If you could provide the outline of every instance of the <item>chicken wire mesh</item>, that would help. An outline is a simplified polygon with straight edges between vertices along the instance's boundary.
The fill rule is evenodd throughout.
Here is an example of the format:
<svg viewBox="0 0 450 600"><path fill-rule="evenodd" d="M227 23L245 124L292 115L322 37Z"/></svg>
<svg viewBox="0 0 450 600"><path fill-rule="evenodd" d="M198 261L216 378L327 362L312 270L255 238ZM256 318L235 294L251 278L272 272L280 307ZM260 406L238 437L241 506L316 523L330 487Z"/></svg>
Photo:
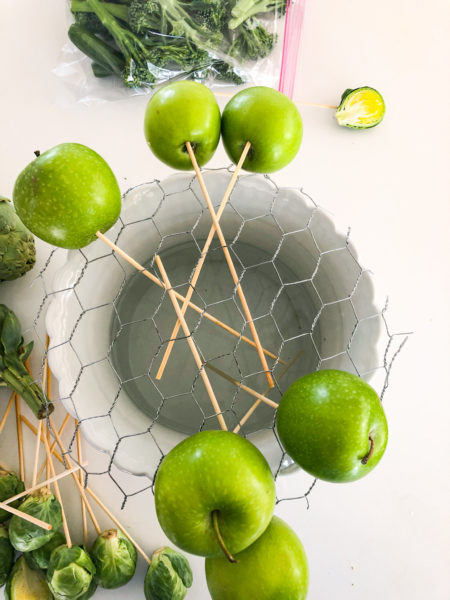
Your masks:
<svg viewBox="0 0 450 600"><path fill-rule="evenodd" d="M295 468L276 435L275 409L252 397L242 386L247 386L277 402L290 384L304 374L322 368L338 368L353 372L369 381L383 400L393 362L408 336L390 331L386 318L387 305L377 307L371 273L360 265L348 234L338 233L328 215L300 188L279 188L269 176L249 175L239 177L220 222L263 347L273 356L266 357L276 385L270 390L255 348L245 341L252 336L216 236L212 243L191 299L198 311L187 309L186 321L213 387L228 429L242 434L258 446L269 461L277 483L277 501L304 498L307 502L316 480L297 469L295 477L283 476ZM52 250L32 285L39 288L40 301L32 324L25 332L25 337L36 339L35 355L42 357L40 379L44 372L44 362L47 357L59 384L59 398L54 394L53 403L61 403L79 422L66 451L60 448L62 456L77 462L76 431L80 427L88 441L105 453L102 468L92 471L85 467L86 478L106 474L121 491L124 507L128 498L153 487L154 476L163 457L183 436L220 425L181 329L161 379L156 376L177 319L166 290L153 283L98 240L86 248L76 251ZM196 178L189 174L178 174L161 182L156 180L126 191L121 218L107 236L160 279L154 258L160 255L174 289L185 297L212 223ZM216 211L229 180L231 169L206 170L205 181ZM210 314L234 329L234 335L208 320ZM46 330L50 340L46 350Z"/></svg>

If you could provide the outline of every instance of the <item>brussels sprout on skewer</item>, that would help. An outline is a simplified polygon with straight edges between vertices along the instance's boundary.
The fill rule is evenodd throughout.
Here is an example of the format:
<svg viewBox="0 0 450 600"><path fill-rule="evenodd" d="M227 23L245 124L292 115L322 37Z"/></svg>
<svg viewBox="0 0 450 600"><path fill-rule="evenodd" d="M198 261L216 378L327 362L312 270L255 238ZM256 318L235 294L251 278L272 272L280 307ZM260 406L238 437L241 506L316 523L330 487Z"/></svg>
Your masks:
<svg viewBox="0 0 450 600"><path fill-rule="evenodd" d="M342 96L340 104L336 111L335 116L339 125L355 129L366 129L371 128L379 124L383 119L385 112L385 104L383 98L379 92L373 88L366 86L354 89L346 89Z"/></svg>
<svg viewBox="0 0 450 600"><path fill-rule="evenodd" d="M17 215L10 201L6 198L0 196L0 282L12 280L19 278L35 266L36 256L34 237L23 224Z"/></svg>
<svg viewBox="0 0 450 600"><path fill-rule="evenodd" d="M58 530L51 539L47 543L31 552L24 554L28 565L31 569L36 570L40 569L44 570L48 569L51 554L55 548L65 544L66 541L64 535Z"/></svg>
<svg viewBox="0 0 450 600"><path fill-rule="evenodd" d="M7 579L13 564L14 560L14 550L10 542L8 532L6 526L0 524L0 588L4 585Z"/></svg>
<svg viewBox="0 0 450 600"><path fill-rule="evenodd" d="M37 518L52 525L52 530L48 531L15 515L12 517L9 529L9 534L11 542L14 548L21 552L30 552L46 544L55 534L60 528L62 524L62 512L60 504L56 498L49 489L44 487L38 490L26 498L26 500L19 506L19 510Z"/></svg>
<svg viewBox="0 0 450 600"><path fill-rule="evenodd" d="M192 584L192 572L188 561L183 555L168 547L165 547L158 550L153 553L151 563L147 572L144 584L144 591L146 600L183 600L187 592L187 590Z"/></svg>
<svg viewBox="0 0 450 600"><path fill-rule="evenodd" d="M61 545L52 552L47 573L47 583L56 600L86 600L94 594L96 587L95 575L96 571L94 564L85 549L79 546L73 546Z"/></svg>
<svg viewBox="0 0 450 600"><path fill-rule="evenodd" d="M24 483L20 480L15 472L4 471L4 470L0 468L0 501L4 501L24 491ZM0 508L0 523L8 520L12 514ZM13 508L17 508L20 502L19 500L10 504Z"/></svg>
<svg viewBox="0 0 450 600"><path fill-rule="evenodd" d="M5 600L52 600L52 595L48 588L45 579L44 571L30 570L23 555L16 562L7 581L5 591Z"/></svg>
<svg viewBox="0 0 450 600"><path fill-rule="evenodd" d="M111 529L102 533L96 540L91 550L91 556L96 568L96 578L99 585L104 588L109 589L121 587L130 581L134 575L136 569L137 559L137 552L134 546L120 530L115 529Z"/></svg>

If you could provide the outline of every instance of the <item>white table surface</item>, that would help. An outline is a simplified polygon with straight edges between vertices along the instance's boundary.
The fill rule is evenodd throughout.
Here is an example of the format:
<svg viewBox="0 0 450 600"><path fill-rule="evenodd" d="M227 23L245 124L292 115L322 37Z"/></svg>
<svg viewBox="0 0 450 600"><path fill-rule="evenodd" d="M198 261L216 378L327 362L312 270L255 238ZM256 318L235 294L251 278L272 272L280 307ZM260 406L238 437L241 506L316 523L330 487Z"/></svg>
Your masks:
<svg viewBox="0 0 450 600"><path fill-rule="evenodd" d="M443 600L450 598L449 460L450 453L448 384L449 334L449 228L450 84L448 71L450 10L449 1L363 0L308 0L295 97L300 100L335 104L345 88L368 84L381 90L388 106L384 123L373 130L358 132L337 128L331 111L303 107L304 141L297 159L275 177L278 183L304 187L318 203L333 213L341 227L352 226L352 238L363 264L373 270L378 287L390 297L389 323L393 331L415 331L393 369L385 404L391 435L386 455L374 473L357 483L344 485L318 484L310 497L310 510L303 501L281 503L275 511L295 528L306 548L310 566L310 600L384 599ZM2 0L0 8L0 194L10 196L17 173L32 159L35 148L43 150L64 141L77 141L93 147L111 164L123 189L149 179L166 177L171 171L149 153L141 130L146 97L86 107L70 100L58 105L62 83L51 74L65 40L66 18L64 1L53 0L28 1ZM131 498L120 514L120 494L108 476L92 478L91 484L149 553L166 542L155 517L153 497L149 491ZM27 318L34 292L29 277L0 286L0 301L13 307L22 319ZM141 562L135 579L126 588L113 592L99 591L95 598L141 598L145 565ZM0 461L17 468L13 417L0 438ZM203 600L209 599L200 558L192 558L195 582L187 598ZM78 501L74 491L67 502L74 521L73 536L79 536ZM90 471L105 464L102 455L86 447ZM220 148L210 166L223 166L229 162ZM47 249L39 243L39 261L45 260ZM127 486L127 476L119 475L122 485ZM110 526L100 514L101 526Z"/></svg>

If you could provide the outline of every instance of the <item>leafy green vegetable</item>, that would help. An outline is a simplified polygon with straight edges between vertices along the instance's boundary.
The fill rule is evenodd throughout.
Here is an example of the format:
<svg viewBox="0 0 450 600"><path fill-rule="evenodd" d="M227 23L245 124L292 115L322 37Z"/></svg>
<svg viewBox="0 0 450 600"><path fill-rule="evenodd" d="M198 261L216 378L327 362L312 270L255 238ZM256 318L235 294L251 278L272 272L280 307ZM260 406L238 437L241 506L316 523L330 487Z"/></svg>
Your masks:
<svg viewBox="0 0 450 600"><path fill-rule="evenodd" d="M14 560L14 550L10 542L7 528L3 525L0 525L0 588L4 585L7 579L13 564Z"/></svg>
<svg viewBox="0 0 450 600"><path fill-rule="evenodd" d="M54 549L65 544L65 536L58 530L51 539L45 544L39 548L25 554L25 557L28 565L31 569L36 570L40 569L45 570L48 568L51 554Z"/></svg>
<svg viewBox="0 0 450 600"><path fill-rule="evenodd" d="M168 547L157 550L153 553L151 563L147 572L144 584L144 591L146 600L183 600L193 580L192 573L189 563L183 555Z"/></svg>
<svg viewBox="0 0 450 600"><path fill-rule="evenodd" d="M52 600L53 597L46 583L44 571L34 571L29 569L23 555L15 563L7 581L5 591L5 600Z"/></svg>
<svg viewBox="0 0 450 600"><path fill-rule="evenodd" d="M19 396L25 400L38 419L42 419L53 412L54 406L47 399L40 387L29 374L24 364L33 349L33 341L24 346L20 323L14 312L4 305L0 303L0 387L5 386L16 392Z"/></svg>
<svg viewBox="0 0 450 600"><path fill-rule="evenodd" d="M20 480L15 472L10 472L0 469L0 501L4 501L24 491L24 483ZM3 509L0 509L0 524L11 518L11 514ZM18 500L10 504L13 508L17 508L21 500Z"/></svg>
<svg viewBox="0 0 450 600"><path fill-rule="evenodd" d="M112 529L102 533L96 540L93 545L91 551L91 556L96 568L96 579L100 586L107 589L111 589L121 587L130 581L134 575L136 569L137 557L137 552L134 546L120 530Z"/></svg>
<svg viewBox="0 0 450 600"><path fill-rule="evenodd" d="M95 582L94 578L96 571L95 567L89 555L84 548L77 546L68 547L65 545L57 547L52 553L47 573L47 583L56 600L84 600L90 597L95 591Z"/></svg>
<svg viewBox="0 0 450 600"><path fill-rule="evenodd" d="M52 530L48 531L16 515L12 517L9 528L9 532L10 540L14 548L20 552L30 552L42 546L52 539L62 525L62 514L61 507L55 496L51 493L49 489L44 487L38 490L26 498L24 502L20 504L18 510L52 525Z"/></svg>
<svg viewBox="0 0 450 600"><path fill-rule="evenodd" d="M0 282L12 280L16 279L32 269L36 260L34 237L23 224L15 212L9 200L0 195Z"/></svg>

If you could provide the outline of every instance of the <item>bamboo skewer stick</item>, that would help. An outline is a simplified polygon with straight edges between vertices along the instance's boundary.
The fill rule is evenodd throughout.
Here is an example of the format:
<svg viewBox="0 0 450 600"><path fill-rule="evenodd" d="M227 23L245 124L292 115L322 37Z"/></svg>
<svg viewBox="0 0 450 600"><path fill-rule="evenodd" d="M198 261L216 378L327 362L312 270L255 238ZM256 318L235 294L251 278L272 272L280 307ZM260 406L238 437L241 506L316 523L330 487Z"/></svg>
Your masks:
<svg viewBox="0 0 450 600"><path fill-rule="evenodd" d="M278 408L278 403L271 400L264 395L241 383L226 373L214 366L206 362L206 367L219 375L241 389L245 391L251 395L257 398L262 402L267 404L273 408Z"/></svg>
<svg viewBox="0 0 450 600"><path fill-rule="evenodd" d="M32 516L24 512L18 510L14 508L3 502L0 502L0 508L31 523L48 531L52 530L52 525L47 523Z"/></svg>
<svg viewBox="0 0 450 600"><path fill-rule="evenodd" d="M40 442L42 434L42 420L39 420L38 428L38 432L36 436L36 444L33 469L32 487L36 485L37 479L37 473L39 456L40 446Z"/></svg>
<svg viewBox="0 0 450 600"><path fill-rule="evenodd" d="M23 414L21 417L23 423L36 435L37 435L37 429ZM56 444L52 444L52 448L53 446L52 455L53 453L62 464L64 462L60 454L54 449ZM45 443L44 438L47 432L43 432L41 436L41 441L45 446ZM47 438L48 440L48 435Z"/></svg>
<svg viewBox="0 0 450 600"><path fill-rule="evenodd" d="M209 379L196 346L181 310L177 299L173 293L170 282L162 262L159 256L155 254L155 260L162 277L168 293L181 324L185 336L195 361L216 414L220 425L223 430L228 430L223 416Z"/></svg>
<svg viewBox="0 0 450 600"><path fill-rule="evenodd" d="M204 182L203 177L196 159L191 143L188 140L186 147L192 163L201 189L217 234L231 275L241 302L242 307L253 337L261 363L265 372L268 383L271 388L275 386L272 375L269 369L255 325L241 285L229 250L210 198Z"/></svg>
<svg viewBox="0 0 450 600"><path fill-rule="evenodd" d="M62 479L75 472L79 471L82 467L78 465L44 481L4 501L3 500L4 504L10 504L21 498L26 496L43 487L49 487L53 483ZM86 463L81 466L86 466L88 464Z"/></svg>
<svg viewBox="0 0 450 600"><path fill-rule="evenodd" d="M61 507L63 524L63 528L67 546L70 548L72 547L72 543L69 530L66 516L60 492L58 483L54 480L53 487L54 485L55 494L58 500ZM50 470L53 477L56 477L55 471L48 441L47 435L43 435L46 452L49 459Z"/></svg>
<svg viewBox="0 0 450 600"><path fill-rule="evenodd" d="M15 395L16 424L17 432L18 454L19 458L19 467L20 477L21 481L25 482L25 466L24 462L23 439L23 435L21 413L21 399L16 393Z"/></svg>
<svg viewBox="0 0 450 600"><path fill-rule="evenodd" d="M75 482L84 503L97 533L99 535L102 533L97 520L87 499L84 487L80 482L77 475L73 474L72 476ZM69 457L68 459L67 451L64 446L62 442L61 438L56 429L54 425L53 421L51 417L49 417L50 424L53 431L55 437L60 447L65 455L66 462L68 467L72 466Z"/></svg>
<svg viewBox="0 0 450 600"><path fill-rule="evenodd" d="M95 235L113 250L122 258L154 283L163 289L165 289L164 283L135 260L105 236L98 230ZM238 331L232 328L201 308L189 301L189 307L215 324L246 343L256 348L255 342L251 339L243 335ZM284 361L268 350L263 349L264 354L284 364ZM182 301L186 300L184 296L175 290L173 291L178 300Z"/></svg>
<svg viewBox="0 0 450 600"><path fill-rule="evenodd" d="M120 530L127 536L130 541L148 564L150 564L151 560L143 550L131 536L118 520L114 516L104 504L98 497L90 488L86 487L87 492L93 499L103 511Z"/></svg>
<svg viewBox="0 0 450 600"><path fill-rule="evenodd" d="M61 436L65 429L70 418L70 414L67 414L58 432L60 436ZM45 460L42 464L39 472L37 477L38 481L40 477L41 477L44 470L47 466L47 460ZM56 440L51 444L50 448L52 453L55 448L57 443Z"/></svg>
<svg viewBox="0 0 450 600"><path fill-rule="evenodd" d="M86 508L85 504L81 498L81 510L82 520L83 538L84 544L87 549L88 546L88 534L87 523ZM77 456L78 461L81 465L82 461L82 451L80 430L78 421L75 421L77 427L76 434ZM80 471L79 476L80 485L83 483L82 478L81 472Z"/></svg>
<svg viewBox="0 0 450 600"><path fill-rule="evenodd" d="M301 106L305 106L321 108L337 110L338 106L322 103L308 102L297 100L294 99L293 102L298 105ZM222 97L226 97L230 98L234 95L232 93L220 92L214 92L215 96Z"/></svg>
<svg viewBox="0 0 450 600"><path fill-rule="evenodd" d="M215 228L212 224L207 238L204 244L199 261L198 261L181 309L182 314L185 315L189 302L191 299L196 285L208 253L211 244L215 234ZM247 142L242 153L238 163L233 173L218 210L216 214L218 222L224 211L241 169L249 151L251 146L250 142ZM164 356L156 376L157 380L161 379L181 325L178 319L170 336L170 340L166 348Z"/></svg>
<svg viewBox="0 0 450 600"><path fill-rule="evenodd" d="M259 398L250 408L242 418L238 424L233 431L234 433L238 433L241 428L246 422L254 412L261 402ZM278 377L276 381L279 382L286 373L293 365L299 357L303 352L303 350L300 350L287 365L283 368ZM263 394L264 396L269 393L270 389L271 388L267 387Z"/></svg>
<svg viewBox="0 0 450 600"><path fill-rule="evenodd" d="M8 404L4 414L0 423L0 433L1 433L5 426L8 417L14 403L15 393L13 391L8 402Z"/></svg>

